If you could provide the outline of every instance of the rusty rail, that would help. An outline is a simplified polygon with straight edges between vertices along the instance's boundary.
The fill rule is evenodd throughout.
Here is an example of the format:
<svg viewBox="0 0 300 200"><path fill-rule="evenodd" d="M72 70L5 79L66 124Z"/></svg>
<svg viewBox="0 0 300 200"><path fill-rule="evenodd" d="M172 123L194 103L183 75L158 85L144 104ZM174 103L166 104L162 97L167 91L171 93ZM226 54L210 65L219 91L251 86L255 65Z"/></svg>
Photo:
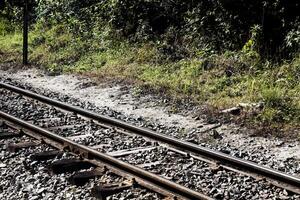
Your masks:
<svg viewBox="0 0 300 200"><path fill-rule="evenodd" d="M282 172L263 166L257 164L253 162L241 159L219 152L203 147L197 145L192 143L183 141L172 137L157 133L153 131L143 128L132 125L122 121L101 115L94 112L85 110L81 108L64 103L30 91L1 82L0 83L0 89L1 87L19 94L38 100L42 102L59 108L67 111L76 113L85 117L123 129L130 131L136 134L150 138L185 150L190 152L209 157L228 164L248 170L262 176L267 177L273 180L277 180L285 183L286 184L294 186L299 189L300 183L300 177L292 176Z"/></svg>
<svg viewBox="0 0 300 200"><path fill-rule="evenodd" d="M95 150L83 145L81 145L75 142L46 130L10 115L0 111L0 118L9 123L9 122L20 127L21 128L31 132L31 134L27 133L28 135L44 142L56 148L62 149L63 148L88 160L95 160L113 167L119 170L124 171L132 176L137 178L141 180L144 180L153 185L167 191L177 197L184 199L204 199L208 200L212 198L207 196L180 185L149 172L135 166L119 160L113 157Z"/></svg>

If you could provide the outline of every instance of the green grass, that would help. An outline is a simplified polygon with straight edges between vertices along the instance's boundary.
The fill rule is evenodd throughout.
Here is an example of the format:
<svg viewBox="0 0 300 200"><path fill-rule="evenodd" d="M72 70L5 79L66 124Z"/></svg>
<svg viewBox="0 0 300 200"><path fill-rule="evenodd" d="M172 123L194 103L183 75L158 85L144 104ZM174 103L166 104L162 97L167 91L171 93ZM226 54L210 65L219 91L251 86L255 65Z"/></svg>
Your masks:
<svg viewBox="0 0 300 200"><path fill-rule="evenodd" d="M1 18L0 19L0 61L3 62L10 62L19 61L21 58L20 54L22 49L22 37L19 30L13 28L8 21Z"/></svg>
<svg viewBox="0 0 300 200"><path fill-rule="evenodd" d="M37 27L30 35L30 43L31 49L30 60L52 71L70 73L86 73L101 77L119 78L133 81L139 84L145 84L157 89L163 88L166 92L175 96L188 96L201 104L205 103L219 109L227 108L242 103L253 103L264 102L264 109L250 119L255 123L270 124L270 126L299 126L300 118L300 55L289 62L278 65L262 62L257 54L244 50L233 52L226 52L220 55L208 55L200 51L195 56L177 61L166 60L159 52L159 47L156 43L133 44L123 41L110 40L101 38L82 39L65 30L65 26L61 25L46 29L41 33L41 27ZM10 53L20 53L21 36L19 32L11 32L7 34L0 34L0 46L1 52Z"/></svg>

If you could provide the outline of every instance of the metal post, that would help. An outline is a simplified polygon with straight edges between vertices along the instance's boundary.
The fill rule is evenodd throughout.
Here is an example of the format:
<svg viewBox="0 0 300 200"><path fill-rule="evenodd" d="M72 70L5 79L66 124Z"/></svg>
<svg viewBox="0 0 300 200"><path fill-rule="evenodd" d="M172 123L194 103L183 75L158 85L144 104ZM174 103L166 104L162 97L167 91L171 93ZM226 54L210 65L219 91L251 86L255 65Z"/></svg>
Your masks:
<svg viewBox="0 0 300 200"><path fill-rule="evenodd" d="M28 23L29 25L28 21L29 19L28 8L28 0L24 0L23 17L23 65L28 65Z"/></svg>

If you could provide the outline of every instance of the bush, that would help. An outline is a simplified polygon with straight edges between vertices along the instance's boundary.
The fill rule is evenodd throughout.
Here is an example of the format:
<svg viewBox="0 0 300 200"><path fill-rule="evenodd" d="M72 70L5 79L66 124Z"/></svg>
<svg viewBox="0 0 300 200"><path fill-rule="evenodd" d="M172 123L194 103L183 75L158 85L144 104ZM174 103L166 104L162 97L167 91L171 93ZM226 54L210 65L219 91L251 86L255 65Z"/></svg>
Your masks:
<svg viewBox="0 0 300 200"><path fill-rule="evenodd" d="M13 31L13 27L9 25L9 24L8 20L1 18L0 19L0 36L3 36Z"/></svg>
<svg viewBox="0 0 300 200"><path fill-rule="evenodd" d="M163 50L170 54L177 54L174 59L179 59L185 56L188 51L184 50L186 46L193 47L197 49L209 48L215 51L222 52L229 50L234 50L241 49L251 37L251 33L252 27L259 25L261 28L261 35L257 49L258 53L266 57L278 55L282 58L287 57L300 49L296 47L299 43L299 25L300 21L299 16L300 5L297 0L267 0L263 1L257 0L250 1L240 0L193 1L187 0L138 0L134 1L128 0L105 0L101 1L91 0L84 1L78 0L60 0L56 1L48 0L41 0L36 8L36 13L39 19L53 23L57 23L68 22L70 29L87 37L91 37L102 31L103 26L108 26L117 34L134 42L139 41L157 40L166 42ZM170 37L170 30L175 33Z"/></svg>

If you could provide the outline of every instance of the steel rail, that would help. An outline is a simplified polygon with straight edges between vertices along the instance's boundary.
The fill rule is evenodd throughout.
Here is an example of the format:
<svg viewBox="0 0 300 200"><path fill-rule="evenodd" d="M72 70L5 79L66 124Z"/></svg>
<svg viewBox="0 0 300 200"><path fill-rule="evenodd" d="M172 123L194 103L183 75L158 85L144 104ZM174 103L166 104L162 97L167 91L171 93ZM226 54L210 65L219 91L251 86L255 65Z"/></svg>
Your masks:
<svg viewBox="0 0 300 200"><path fill-rule="evenodd" d="M31 98L62 109L68 111L73 112L92 119L98 121L102 122L127 130L131 131L135 134L141 135L185 150L196 154L203 155L234 166L243 168L253 172L257 174L262 175L274 180L274 179L279 180L287 184L295 186L300 188L300 178L295 176L289 175L285 173L263 166L257 164L253 162L241 159L207 148L188 142L183 141L172 137L157 133L153 131L143 128L132 125L122 121L101 115L94 112L85 110L79 107L73 106L50 98L15 86L1 82L0 83L0 87Z"/></svg>
<svg viewBox="0 0 300 200"><path fill-rule="evenodd" d="M6 121L10 122L23 128L38 134L43 137L57 143L61 144L64 148L69 147L70 152L85 152L85 155L81 154L79 155L84 156L88 159L95 159L101 162L103 162L140 178L144 180L148 181L165 189L170 192L175 194L175 196L181 197L189 199L203 199L210 200L213 199L203 194L197 192L173 182L135 166L119 160L109 155L95 150L83 145L77 143L64 137L58 135L49 131L34 125L10 115L1 111L0 112L0 117ZM48 144L52 145L54 144L49 142ZM44 142L47 143L47 141L43 139Z"/></svg>

